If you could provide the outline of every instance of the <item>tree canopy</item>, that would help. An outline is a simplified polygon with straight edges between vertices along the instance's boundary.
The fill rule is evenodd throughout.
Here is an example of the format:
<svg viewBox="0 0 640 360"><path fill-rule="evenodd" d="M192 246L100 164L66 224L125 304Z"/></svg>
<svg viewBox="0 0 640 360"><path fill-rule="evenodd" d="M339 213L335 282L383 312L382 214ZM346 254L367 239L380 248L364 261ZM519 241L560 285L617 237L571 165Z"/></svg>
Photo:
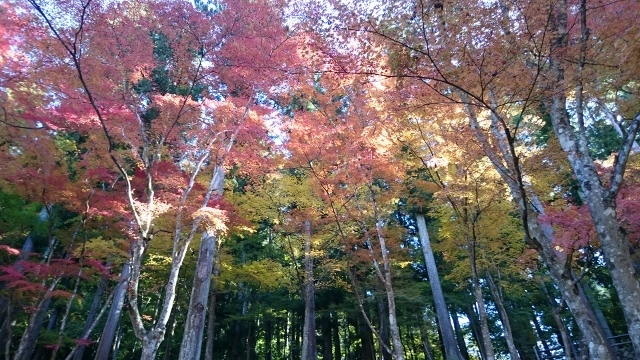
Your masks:
<svg viewBox="0 0 640 360"><path fill-rule="evenodd" d="M0 2L0 193L0 348L6 360L75 359L363 359L639 359L640 355L640 152L637 142L640 119L640 33L638 1L538 0L457 1L425 0L376 2L283 0L121 0L5 0Z"/></svg>

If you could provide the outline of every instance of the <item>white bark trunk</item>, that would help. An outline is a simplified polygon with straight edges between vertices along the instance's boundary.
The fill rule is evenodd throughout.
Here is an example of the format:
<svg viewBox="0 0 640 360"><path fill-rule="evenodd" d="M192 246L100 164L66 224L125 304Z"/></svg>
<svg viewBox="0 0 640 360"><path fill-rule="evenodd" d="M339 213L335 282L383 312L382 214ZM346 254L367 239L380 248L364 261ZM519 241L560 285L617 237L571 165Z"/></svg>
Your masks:
<svg viewBox="0 0 640 360"><path fill-rule="evenodd" d="M511 360L520 360L520 356L516 348L510 323L508 314L504 305L503 299L499 289L495 283L491 274L487 272L487 280L493 298L499 313L503 328L505 338L508 347Z"/></svg>
<svg viewBox="0 0 640 360"><path fill-rule="evenodd" d="M473 285L475 299L480 321L481 336L485 353L485 360L495 360L495 354L489 332L489 328L482 290L479 281L476 265L476 260L475 239L471 239L468 243L469 256L471 268L471 278Z"/></svg>
<svg viewBox="0 0 640 360"><path fill-rule="evenodd" d="M303 287L303 291L305 306L305 313L303 330L302 355L302 360L317 360L316 334L315 319L315 289L313 271L313 260L311 238L311 227L310 223L307 219L304 223L304 265L305 275Z"/></svg>
<svg viewBox="0 0 640 360"><path fill-rule="evenodd" d="M437 267L431 246L428 232L424 216L421 214L416 214L416 220L425 263L430 282L442 338L446 359L451 360L464 360L458 348L457 343L450 319L438 274Z"/></svg>

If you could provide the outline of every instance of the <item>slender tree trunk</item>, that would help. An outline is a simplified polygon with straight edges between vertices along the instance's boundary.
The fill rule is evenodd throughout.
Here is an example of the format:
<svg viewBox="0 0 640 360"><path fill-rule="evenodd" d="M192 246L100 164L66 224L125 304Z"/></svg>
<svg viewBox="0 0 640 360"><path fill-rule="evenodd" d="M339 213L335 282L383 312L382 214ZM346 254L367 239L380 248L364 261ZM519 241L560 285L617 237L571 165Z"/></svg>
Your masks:
<svg viewBox="0 0 640 360"><path fill-rule="evenodd" d="M486 271L486 276L490 291L494 300L495 305L498 310L503 327L504 334L510 354L511 360L520 360L520 357L516 348L514 339L508 314L505 307L503 302L503 298L500 291L498 287L495 283L490 273Z"/></svg>
<svg viewBox="0 0 640 360"><path fill-rule="evenodd" d="M97 317L100 310L100 305L105 292L107 288L108 280L107 274L103 275L94 295L86 320L86 324L82 332L83 335L88 332ZM73 360L82 360L86 346L80 345L75 352Z"/></svg>
<svg viewBox="0 0 640 360"><path fill-rule="evenodd" d="M434 358L432 352L432 347L429 340L427 331L425 326L423 325L421 326L420 327L420 338L421 336L422 347L425 357L426 360L434 360Z"/></svg>
<svg viewBox="0 0 640 360"><path fill-rule="evenodd" d="M7 310L7 317L5 321L6 332L4 334L7 338L4 344L4 348L5 360L10 360L11 350L11 339L12 335L11 316L13 309L10 299L7 303L6 312Z"/></svg>
<svg viewBox="0 0 640 360"><path fill-rule="evenodd" d="M479 279L476 266L476 249L475 232L468 243L469 256L471 267L471 274L474 292L473 291L478 311L480 322L481 337L485 351L485 360L495 360L495 355L489 332L489 326L484 302L482 289L480 285Z"/></svg>
<svg viewBox="0 0 640 360"><path fill-rule="evenodd" d="M42 300L38 303L37 310L30 316L27 327L24 332L13 360L30 360L36 344L46 314L52 301L51 294L60 280L58 277L57 279L53 280Z"/></svg>
<svg viewBox="0 0 640 360"><path fill-rule="evenodd" d="M536 314L534 313L532 319L538 338L542 345L544 353L549 356L551 356L550 346L549 348L548 342L540 325Z"/></svg>
<svg viewBox="0 0 640 360"><path fill-rule="evenodd" d="M121 322L122 318L120 320L117 327L115 339L114 338L111 354L111 360L117 360L118 358L118 353L120 349L123 334L123 330ZM134 349L135 351L135 346L136 342L134 344Z"/></svg>
<svg viewBox="0 0 640 360"><path fill-rule="evenodd" d="M361 316L357 316L357 325L359 337L361 341L361 350L360 352L362 360L376 360L375 351L373 343L373 335L371 330Z"/></svg>
<svg viewBox="0 0 640 360"><path fill-rule="evenodd" d="M549 293L544 282L540 280L540 286L551 308L551 313L557 326L558 330L560 334L560 339L562 343L564 350L566 359L573 359L572 340L562 318L560 314L562 310L563 304L558 304L554 298Z"/></svg>
<svg viewBox="0 0 640 360"><path fill-rule="evenodd" d="M321 318L321 322L322 354L322 360L333 360L332 355L332 325L330 313Z"/></svg>
<svg viewBox="0 0 640 360"><path fill-rule="evenodd" d="M215 257L217 234L207 232L203 233L192 290L189 308L185 325L179 360L198 360L200 357L208 304L209 290L211 282L211 276ZM221 163L215 166L210 184L211 194L219 199L223 194L223 189L225 172L224 169L224 156ZM229 152L232 142L230 142L225 149L225 154Z"/></svg>
<svg viewBox="0 0 640 360"><path fill-rule="evenodd" d="M103 329L94 360L108 360L113 344L113 342L121 315L130 277L131 266L129 262L124 262L122 269L119 284L116 286L110 310Z"/></svg>
<svg viewBox="0 0 640 360"><path fill-rule="evenodd" d="M304 224L304 267L305 275L303 287L303 291L305 307L304 324L302 337L303 341L302 346L302 360L317 360L316 334L315 319L315 287L314 283L312 246L311 225L309 221L305 219Z"/></svg>
<svg viewBox="0 0 640 360"><path fill-rule="evenodd" d="M334 359L337 360L342 360L341 349L341 345L339 333L339 326L338 313L336 312L331 312L332 324L333 339L334 351Z"/></svg>
<svg viewBox="0 0 640 360"><path fill-rule="evenodd" d="M215 252L212 282L212 289L210 294L208 314L207 333L207 339L205 353L205 360L213 360L213 353L215 341L216 317L216 308L218 288L218 278L220 271L220 243L219 241Z"/></svg>
<svg viewBox="0 0 640 360"><path fill-rule="evenodd" d="M439 278L437 267L431 246L428 232L423 214L416 214L416 220L425 263L433 296L444 348L445 354L447 360L464 360L459 350L449 316L449 314L442 289Z"/></svg>
<svg viewBox="0 0 640 360"><path fill-rule="evenodd" d="M470 323L470 327L472 332L473 337L477 345L482 359L486 358L484 346L484 342L482 340L479 328L477 315L473 306L474 305L469 305L465 310Z"/></svg>
<svg viewBox="0 0 640 360"><path fill-rule="evenodd" d="M265 360L272 360L273 358L272 348L273 334L273 322L270 318L265 318L264 320L265 336ZM330 360L332 359L327 359Z"/></svg>
<svg viewBox="0 0 640 360"><path fill-rule="evenodd" d="M461 328L457 312L454 311L452 314L452 317L454 328L456 335L457 342L464 360L469 360L469 355L467 350L466 341L465 343L464 335Z"/></svg>
<svg viewBox="0 0 640 360"><path fill-rule="evenodd" d="M385 349L390 347L390 334L388 322L388 315L387 306L384 301L381 297L377 297L377 301L378 315L380 326L379 324L380 334L379 343L380 358L384 360L391 360L392 354L386 351Z"/></svg>
<svg viewBox="0 0 640 360"><path fill-rule="evenodd" d="M605 316L602 311L602 310L593 294L589 285L587 284L583 284L586 285L581 287L586 297L591 305L598 322L602 328L606 337L610 339L614 337L614 335L609 325Z"/></svg>
<svg viewBox="0 0 640 360"><path fill-rule="evenodd" d="M163 355L164 360L169 360L173 359L171 352L173 345L174 332L175 322L176 313L179 313L180 309L178 304L175 312L171 317L167 325L167 335L165 339L164 350L164 357Z"/></svg>
<svg viewBox="0 0 640 360"><path fill-rule="evenodd" d="M393 354L394 360L404 360L405 356L396 315L396 308L395 297L392 282L392 278L390 262L388 256L389 249L386 245L386 240L383 234L382 226L377 204L371 183L368 186L373 208L377 241L382 261L382 270L374 256L372 256L374 267L379 278L382 282L385 289L388 304L389 326L391 341L393 345ZM373 251L372 246L369 251Z"/></svg>

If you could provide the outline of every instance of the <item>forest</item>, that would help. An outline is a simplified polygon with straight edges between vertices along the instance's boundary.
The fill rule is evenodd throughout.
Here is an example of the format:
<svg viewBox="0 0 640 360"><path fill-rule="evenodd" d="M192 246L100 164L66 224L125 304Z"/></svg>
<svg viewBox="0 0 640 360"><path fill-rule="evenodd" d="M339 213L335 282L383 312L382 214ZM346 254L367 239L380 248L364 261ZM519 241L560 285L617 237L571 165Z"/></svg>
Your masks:
<svg viewBox="0 0 640 360"><path fill-rule="evenodd" d="M640 359L640 25L638 0L323 0L0 0L0 356L7 360L225 359L304 360L445 360Z"/></svg>

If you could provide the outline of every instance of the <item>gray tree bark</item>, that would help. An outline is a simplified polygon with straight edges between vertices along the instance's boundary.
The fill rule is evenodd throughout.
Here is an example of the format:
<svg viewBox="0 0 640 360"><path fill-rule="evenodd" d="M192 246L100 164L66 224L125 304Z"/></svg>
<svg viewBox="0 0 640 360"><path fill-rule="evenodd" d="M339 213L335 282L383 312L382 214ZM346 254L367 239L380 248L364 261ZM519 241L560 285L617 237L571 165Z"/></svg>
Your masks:
<svg viewBox="0 0 640 360"><path fill-rule="evenodd" d="M202 342L208 305L209 291L214 259L214 254L216 247L216 235L204 232L202 237L191 295L189 308L185 322L185 329L181 345L181 349L179 357L180 360L195 359L199 359L201 354ZM215 311L213 308L209 311Z"/></svg>
<svg viewBox="0 0 640 360"><path fill-rule="evenodd" d="M302 336L303 340L302 345L302 360L317 360L316 334L315 317L315 289L313 269L313 265L312 242L311 225L309 221L305 219L304 224L304 272L305 274L303 288L303 294L305 306L304 323Z"/></svg>
<svg viewBox="0 0 640 360"><path fill-rule="evenodd" d="M484 302L482 289L480 285L479 279L476 266L476 243L475 238L468 241L468 247L471 270L471 278L473 286L473 290L480 321L481 340L483 343L483 347L485 351L485 360L495 360L495 355L494 350L490 336L487 316ZM471 236L475 237L475 233Z"/></svg>
<svg viewBox="0 0 640 360"><path fill-rule="evenodd" d="M508 347L511 360L520 360L520 356L515 345L514 339L508 314L505 307L502 295L500 290L494 281L492 275L487 271L486 277L495 305L498 310L503 327L504 336Z"/></svg>
<svg viewBox="0 0 640 360"><path fill-rule="evenodd" d="M107 275L103 275L94 295L86 320L86 324L82 332L83 335L88 332L97 316L100 309L100 305L102 301L102 298L107 288L108 279ZM82 360L86 346L80 345L76 350L73 356L73 360Z"/></svg>
<svg viewBox="0 0 640 360"><path fill-rule="evenodd" d="M602 183L589 153L586 135L580 120L582 115L581 84L579 83L577 108L579 127L577 133L571 124L567 111L567 99L564 91L556 91L551 99L550 110L552 126L563 150L566 154L574 174L580 185L584 200L589 208L613 282L618 294L628 328L629 335L634 348L635 357L640 359L640 286L629 251L629 245L626 234L616 217L616 196L623 179L626 164L640 121L640 113L635 116L622 147L616 159L608 188ZM556 86L561 89L565 88L564 50L568 45L568 13L566 0L561 0L555 3L551 20L554 32L553 45L554 54L549 58L550 74ZM592 357L607 351L601 344L586 339ZM586 4L581 5L581 12L586 18ZM583 31L587 31L584 18Z"/></svg>
<svg viewBox="0 0 640 360"><path fill-rule="evenodd" d="M94 360L108 360L111 351L119 320L121 316L130 276L131 267L129 262L124 262L122 269L119 283L115 288L111 307L103 329Z"/></svg>
<svg viewBox="0 0 640 360"><path fill-rule="evenodd" d="M424 216L421 214L416 214L416 220L425 263L430 282L443 343L445 354L447 360L464 360L458 347L455 335L450 321L449 314L439 278L437 267L431 246L428 232Z"/></svg>

